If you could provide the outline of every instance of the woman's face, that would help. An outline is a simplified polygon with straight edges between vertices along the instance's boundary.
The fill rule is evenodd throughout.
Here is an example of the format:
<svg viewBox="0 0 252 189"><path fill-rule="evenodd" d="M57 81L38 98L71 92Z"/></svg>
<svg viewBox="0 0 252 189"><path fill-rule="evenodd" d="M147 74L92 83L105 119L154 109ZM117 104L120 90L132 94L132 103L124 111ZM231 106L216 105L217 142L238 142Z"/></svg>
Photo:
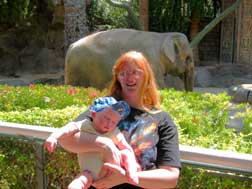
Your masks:
<svg viewBox="0 0 252 189"><path fill-rule="evenodd" d="M125 63L121 68L121 69L118 74L118 78L117 78L121 85L123 95L130 96L136 96L140 94L140 91L144 81L144 73L136 64L128 62L129 63Z"/></svg>

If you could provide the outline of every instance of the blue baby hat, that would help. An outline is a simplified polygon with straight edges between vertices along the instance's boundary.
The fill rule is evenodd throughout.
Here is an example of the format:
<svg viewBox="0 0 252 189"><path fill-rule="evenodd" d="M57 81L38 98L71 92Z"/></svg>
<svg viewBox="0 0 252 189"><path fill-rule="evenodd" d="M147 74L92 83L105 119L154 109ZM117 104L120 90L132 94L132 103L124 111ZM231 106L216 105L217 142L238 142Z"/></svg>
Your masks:
<svg viewBox="0 0 252 189"><path fill-rule="evenodd" d="M90 107L90 111L94 112L98 112L101 111L105 108L110 107L115 111L118 113L121 118L121 119L125 119L130 113L130 108L128 104L124 101L118 101L112 97L99 97L101 98L97 98Z"/></svg>
<svg viewBox="0 0 252 189"><path fill-rule="evenodd" d="M118 101L118 102L112 105L112 109L118 113L120 115L121 119L125 119L130 113L131 110L128 104L129 103L127 103L124 101Z"/></svg>

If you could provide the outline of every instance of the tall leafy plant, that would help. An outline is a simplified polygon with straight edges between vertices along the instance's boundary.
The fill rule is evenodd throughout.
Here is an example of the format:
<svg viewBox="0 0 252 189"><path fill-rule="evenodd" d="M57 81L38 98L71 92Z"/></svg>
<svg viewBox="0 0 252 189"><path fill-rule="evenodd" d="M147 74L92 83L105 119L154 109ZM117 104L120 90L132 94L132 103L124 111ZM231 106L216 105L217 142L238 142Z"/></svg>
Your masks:
<svg viewBox="0 0 252 189"><path fill-rule="evenodd" d="M0 3L0 23L2 24L9 25L13 25L24 22L26 20L30 18L33 14L36 8L37 7L32 5L35 5L29 0L21 0L23 1L15 0L1 0Z"/></svg>
<svg viewBox="0 0 252 189"><path fill-rule="evenodd" d="M150 18L150 30L154 31L165 32L171 32L176 31L184 33L189 35L189 29L192 22L192 18L196 18L200 20L201 19L207 17L213 18L215 16L216 10L215 12L216 3L213 3L217 0L209 0L211 1L205 0L149 0Z"/></svg>
<svg viewBox="0 0 252 189"><path fill-rule="evenodd" d="M188 20L186 16L185 17L186 13L182 6L181 7L182 3L180 0L175 1L171 1L165 0L166 1L160 0L150 0L149 2L150 26L150 30L159 32L178 31L185 33L186 33L188 22Z"/></svg>
<svg viewBox="0 0 252 189"><path fill-rule="evenodd" d="M124 6L127 1L123 0L112 1L104 0L92 0L90 6L89 6L87 11L89 27L91 31L103 30L117 28L131 28L135 24L131 21L135 22L130 18L129 11L126 10L130 9L130 13L134 14L134 16L138 16L138 2L137 0L133 0L128 3L127 3L126 7Z"/></svg>

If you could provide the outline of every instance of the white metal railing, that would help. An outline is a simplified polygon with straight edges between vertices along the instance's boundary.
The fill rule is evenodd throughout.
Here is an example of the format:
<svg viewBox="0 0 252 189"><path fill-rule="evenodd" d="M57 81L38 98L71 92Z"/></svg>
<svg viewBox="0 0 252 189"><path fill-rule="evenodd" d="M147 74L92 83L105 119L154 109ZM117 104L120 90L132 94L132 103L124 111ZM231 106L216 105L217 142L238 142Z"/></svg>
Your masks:
<svg viewBox="0 0 252 189"><path fill-rule="evenodd" d="M193 166L202 167L206 167L211 170L221 170L225 172L232 172L241 173L247 175L249 175L248 178L252 179L252 154L247 154L227 151L194 147L184 145L180 145L181 160L183 164L188 164ZM43 141L45 139L54 131L58 129L50 127L42 126L38 126L22 124L3 122L0 121L0 134L5 135L15 135L35 138ZM44 154L43 147L38 148L37 155L43 159ZM46 179L44 173L40 171L44 169L39 168L38 171L38 175L43 176L43 182ZM42 186L38 188L44 188L44 183L40 184ZM37 180L41 182L41 177Z"/></svg>

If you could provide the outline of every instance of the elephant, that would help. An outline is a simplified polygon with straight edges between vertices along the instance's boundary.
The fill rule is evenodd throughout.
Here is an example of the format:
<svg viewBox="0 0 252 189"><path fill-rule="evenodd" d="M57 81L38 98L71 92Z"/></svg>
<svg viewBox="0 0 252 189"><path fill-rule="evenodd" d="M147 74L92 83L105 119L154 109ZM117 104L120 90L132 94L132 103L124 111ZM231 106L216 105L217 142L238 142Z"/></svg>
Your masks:
<svg viewBox="0 0 252 189"><path fill-rule="evenodd" d="M188 40L184 34L176 32L161 33L135 30L131 29L114 29L112 30L102 31L91 34L71 44L67 51L65 61L65 84L68 85L90 87L101 89L108 87L109 83L112 78L112 68L117 58L122 54L128 51L134 50L142 53L147 58L151 65L159 88L163 89L170 86L166 86L165 77L168 75L173 75L178 77L183 81L185 91L192 91L194 83L194 66L192 49L190 48Z"/></svg>

